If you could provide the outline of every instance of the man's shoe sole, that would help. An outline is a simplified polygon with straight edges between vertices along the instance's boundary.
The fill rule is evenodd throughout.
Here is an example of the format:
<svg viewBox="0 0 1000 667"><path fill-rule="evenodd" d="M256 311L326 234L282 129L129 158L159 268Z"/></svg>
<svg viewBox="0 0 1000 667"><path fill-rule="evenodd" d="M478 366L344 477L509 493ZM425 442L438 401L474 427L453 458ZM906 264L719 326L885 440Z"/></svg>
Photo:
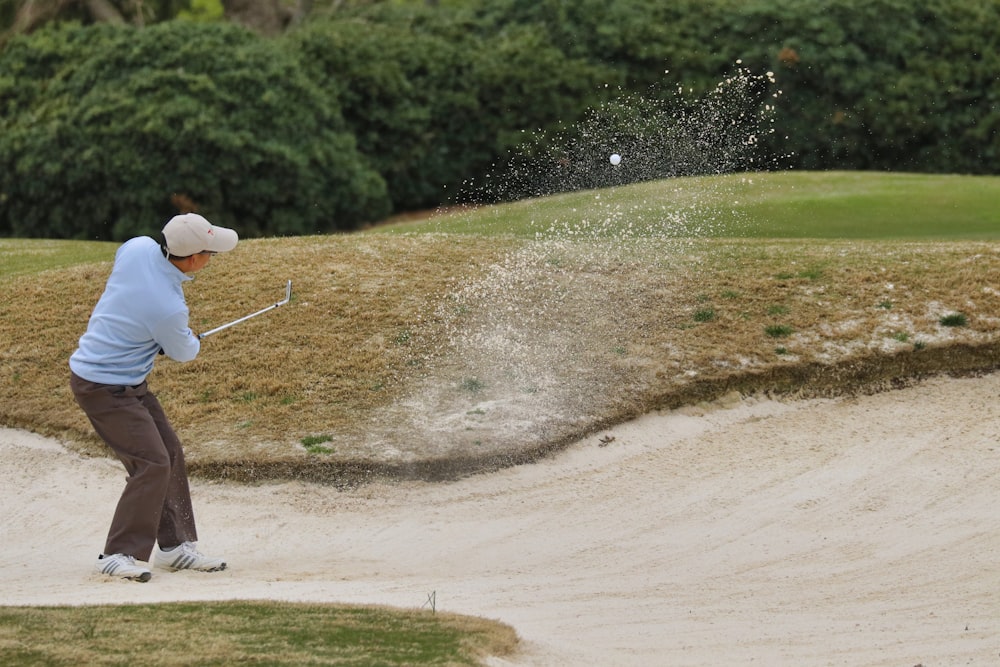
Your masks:
<svg viewBox="0 0 1000 667"><path fill-rule="evenodd" d="M208 572L216 572L225 570L228 564L224 563L219 566L212 568L199 568L183 567L179 568L166 565L158 565L157 567L173 572L185 571Z"/></svg>

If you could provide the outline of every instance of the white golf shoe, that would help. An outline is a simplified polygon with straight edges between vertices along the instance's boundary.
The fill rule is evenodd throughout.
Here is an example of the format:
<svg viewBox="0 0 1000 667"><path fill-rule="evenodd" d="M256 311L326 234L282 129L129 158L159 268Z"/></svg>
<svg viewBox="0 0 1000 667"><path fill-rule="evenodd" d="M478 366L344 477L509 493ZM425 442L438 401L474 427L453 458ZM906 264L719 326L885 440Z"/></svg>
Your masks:
<svg viewBox="0 0 1000 667"><path fill-rule="evenodd" d="M99 573L111 576L147 583L151 578L152 574L149 569L138 564L133 556L122 554L116 554L110 555L100 554L96 563L95 568Z"/></svg>
<svg viewBox="0 0 1000 667"><path fill-rule="evenodd" d="M155 554L155 566L170 570L176 570L189 569L207 572L220 571L226 569L227 565L224 559L205 556L198 551L193 542L184 542L178 546L165 550L157 547Z"/></svg>

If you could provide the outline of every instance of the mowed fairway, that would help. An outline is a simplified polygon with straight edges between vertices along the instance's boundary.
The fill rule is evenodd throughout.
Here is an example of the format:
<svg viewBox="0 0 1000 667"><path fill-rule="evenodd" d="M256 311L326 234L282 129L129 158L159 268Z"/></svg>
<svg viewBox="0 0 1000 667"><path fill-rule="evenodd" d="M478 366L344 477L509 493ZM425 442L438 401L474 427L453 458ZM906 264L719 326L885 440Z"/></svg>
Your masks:
<svg viewBox="0 0 1000 667"><path fill-rule="evenodd" d="M23 271L1 279L14 298L4 308L0 368L10 381L0 423L66 437L63 444L13 431L0 432L5 521L2 585L10 605L261 599L299 602L380 604L474 615L511 624L523 640L519 649L489 664L712 665L736 662L807 665L988 664L999 653L1000 539L991 507L999 491L997 375L950 380L943 370L985 373L995 369L1000 302L997 218L979 199L991 199L996 180L859 174L829 174L839 199L869 203L878 183L965 199L956 208L987 213L946 218L939 208L913 206L912 235L871 231L881 218L854 204L856 233L753 236L751 229L777 230L760 211L802 206L800 231L835 214L810 214L822 174L774 174L651 184L548 200L446 215L388 230L345 237L249 241L189 287L194 323L207 328L280 299L284 278L298 286L291 306L213 339L200 360L185 367L161 363L153 381L193 455L196 503L206 549L226 553L233 566L219 577L158 573L149 585L109 582L89 572L121 484L121 471L86 434L65 390L65 363L106 275L107 265L55 263L28 279ZM16 621L6 624L0 656L18 655ZM55 543L62 577L50 577L50 563L22 557L51 551ZM853 178L858 196L843 193Z"/></svg>

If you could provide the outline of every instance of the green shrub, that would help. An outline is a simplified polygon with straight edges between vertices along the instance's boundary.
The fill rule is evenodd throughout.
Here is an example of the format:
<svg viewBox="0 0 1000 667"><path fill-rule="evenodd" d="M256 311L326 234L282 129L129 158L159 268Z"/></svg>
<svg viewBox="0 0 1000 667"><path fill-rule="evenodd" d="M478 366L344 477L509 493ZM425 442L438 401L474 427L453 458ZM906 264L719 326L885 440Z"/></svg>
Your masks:
<svg viewBox="0 0 1000 667"><path fill-rule="evenodd" d="M1000 17L1000 3L989 0L802 0L781 3L770 0L636 0L616 3L596 0L562 3L531 0L498 0L481 4L477 15L483 32L501 30L512 21L543 26L552 42L569 55L614 66L627 92L665 94L679 86L705 93L740 62L752 73L773 72L782 95L776 104L773 134L761 136L762 154L779 161L776 166L811 169L885 169L929 172L1000 173L1000 107L995 103L995 77L1000 68L1000 50L992 47Z"/></svg>
<svg viewBox="0 0 1000 667"><path fill-rule="evenodd" d="M476 117L478 110L474 92L455 85L461 78L460 71L467 68L460 48L452 42L430 35L414 33L408 26L382 25L360 19L315 22L290 36L289 43L316 83L338 98L347 124L356 138L359 147L386 181L394 209L402 210L432 207L444 199L443 185L456 182L467 165L466 157L456 151L452 137L446 133L449 122Z"/></svg>
<svg viewBox="0 0 1000 667"><path fill-rule="evenodd" d="M660 0L545 2L526 0L427 3L414 1L346 3L272 41L230 25L167 21L144 29L104 25L51 27L4 42L0 56L0 235L116 239L156 229L176 210L170 197L194 201L203 213L248 235L305 233L350 229L394 210L426 208L465 197L507 199L556 189L607 185L658 177L662 170L635 169L638 164L696 164L670 173L704 173L781 168L906 170L927 172L1000 173L1000 111L995 92L1000 50L993 48L1000 4L991 0L798 0L779 4L768 0ZM558 152L597 130L629 158L608 183L593 179L594 151ZM761 103L773 106L768 128L742 146L718 143L760 109ZM770 87L745 92L718 86L736 72L773 73L779 98L770 99ZM590 180L565 180L566 165L579 164ZM704 118L679 134L668 128L701 112ZM688 159L693 140L700 154L720 157L702 164ZM608 145L590 145L602 161L606 161ZM511 152L515 148L529 155L522 163Z"/></svg>
<svg viewBox="0 0 1000 667"><path fill-rule="evenodd" d="M347 124L357 138L359 148L387 181L394 208L402 210L431 207L452 198L465 183L482 177L511 150L525 141L525 131L547 130L578 119L593 99L600 83L607 80L608 69L568 57L548 41L545 32L537 26L515 25L488 35L477 34L464 13L440 9L397 7L378 4L348 18L316 21L287 37L312 78L339 98Z"/></svg>
<svg viewBox="0 0 1000 667"><path fill-rule="evenodd" d="M995 43L995 27L1000 21L1000 4L987 0L929 0L917 4L903 0L803 0L792 3L753 0L735 5L718 31L714 45L744 59L749 67L772 69L783 92L774 123L780 132L764 139L770 150L788 152L791 167L810 169L884 169L931 172L996 173L1000 166L1000 137L995 130L1000 124L1000 111L992 97L996 73L1000 66L1000 53L986 45Z"/></svg>
<svg viewBox="0 0 1000 667"><path fill-rule="evenodd" d="M15 39L0 58L0 199L0 235L116 240L159 230L166 218L191 204L215 222L235 226L244 236L311 233L350 228L385 215L389 206L384 182L359 154L334 99L303 75L296 59L272 43L231 25L173 22L147 28L62 26Z"/></svg>

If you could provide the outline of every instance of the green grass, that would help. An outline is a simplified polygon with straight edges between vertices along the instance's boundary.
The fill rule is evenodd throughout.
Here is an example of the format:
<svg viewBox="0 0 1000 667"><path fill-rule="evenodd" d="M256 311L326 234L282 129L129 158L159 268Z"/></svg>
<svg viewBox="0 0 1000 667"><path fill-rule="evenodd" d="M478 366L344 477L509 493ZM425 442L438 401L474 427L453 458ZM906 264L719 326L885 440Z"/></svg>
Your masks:
<svg viewBox="0 0 1000 667"><path fill-rule="evenodd" d="M951 313L941 317L939 321L942 326L951 327L965 327L968 323L968 319L966 315L962 313Z"/></svg>
<svg viewBox="0 0 1000 667"><path fill-rule="evenodd" d="M887 240L1000 240L1000 178L991 176L926 175L873 172L780 172L676 179L639 184L607 190L578 192L519 202L500 207L450 212L417 222L403 222L375 228L376 233L435 232L544 238L567 233L620 236L631 223L631 234L642 235L757 238Z"/></svg>
<svg viewBox="0 0 1000 667"><path fill-rule="evenodd" d="M447 233L544 238L574 230L580 234L615 235L619 234L751 238L890 240L1000 240L1000 177L909 174L873 172L780 172L675 179L638 184L609 190L570 193L494 207L445 213L420 220L375 226L369 233ZM21 239L0 239L0 279L113 259L118 243ZM793 275L815 279L821 273L819 268L810 268ZM681 216L683 224L670 223L671 216Z"/></svg>
<svg viewBox="0 0 1000 667"><path fill-rule="evenodd" d="M385 608L251 601L232 601L133 605L65 607L0 607L0 663L7 665L115 665L138 664L163 666L256 664L281 665L477 665L485 654L507 654L516 642L512 629L496 622L423 610L402 611ZM183 650L167 647L170 641L182 641Z"/></svg>
<svg viewBox="0 0 1000 667"><path fill-rule="evenodd" d="M789 336L793 333L793 329L786 325L770 325L764 328L767 336L774 338L780 338Z"/></svg>
<svg viewBox="0 0 1000 667"><path fill-rule="evenodd" d="M716 319L716 313L715 308L703 308L696 311L694 315L694 320L697 322L709 322Z"/></svg>
<svg viewBox="0 0 1000 667"><path fill-rule="evenodd" d="M300 441L306 451L312 454L329 454L334 451L330 448L325 446L325 443L331 442L332 438L329 434L313 436L304 436Z"/></svg>
<svg viewBox="0 0 1000 667"><path fill-rule="evenodd" d="M119 244L107 242L24 239L0 239L0 279L35 274L46 270L66 268L74 265L105 261L112 261Z"/></svg>

